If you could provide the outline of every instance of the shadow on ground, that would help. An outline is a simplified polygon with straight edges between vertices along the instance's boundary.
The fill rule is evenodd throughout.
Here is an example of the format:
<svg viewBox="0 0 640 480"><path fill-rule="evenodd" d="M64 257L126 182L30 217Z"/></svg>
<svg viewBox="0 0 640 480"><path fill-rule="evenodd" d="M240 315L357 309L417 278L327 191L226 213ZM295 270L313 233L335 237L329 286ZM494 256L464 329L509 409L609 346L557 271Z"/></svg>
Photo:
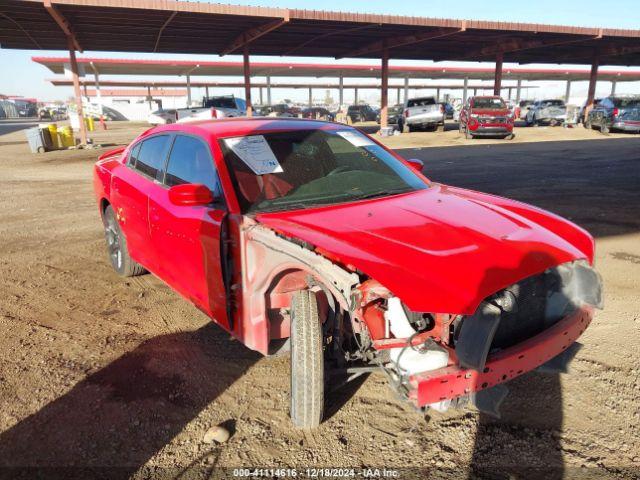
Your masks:
<svg viewBox="0 0 640 480"><path fill-rule="evenodd" d="M69 391L0 435L0 471L13 477L21 474L33 477L36 469L30 471L24 467L38 467L37 473L46 477L67 478L71 476L93 477L100 474L113 478L128 478L184 429L186 425L239 378L261 357L233 340L218 327L211 323L196 331L170 334L152 338L79 383Z"/></svg>

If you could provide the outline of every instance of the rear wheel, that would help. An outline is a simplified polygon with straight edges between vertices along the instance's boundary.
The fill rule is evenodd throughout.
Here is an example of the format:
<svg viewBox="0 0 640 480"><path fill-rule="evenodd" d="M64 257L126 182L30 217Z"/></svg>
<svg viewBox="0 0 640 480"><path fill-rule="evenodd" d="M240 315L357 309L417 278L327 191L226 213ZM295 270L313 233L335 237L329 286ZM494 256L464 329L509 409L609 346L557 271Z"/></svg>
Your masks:
<svg viewBox="0 0 640 480"><path fill-rule="evenodd" d="M318 426L322 420L324 407L324 363L322 326L315 293L308 290L304 290L295 293L292 300L291 317L291 399L290 414L294 425L300 428L313 428Z"/></svg>
<svg viewBox="0 0 640 480"><path fill-rule="evenodd" d="M600 130L602 134L607 135L610 133L610 129L606 122L606 121L603 120L601 124Z"/></svg>
<svg viewBox="0 0 640 480"><path fill-rule="evenodd" d="M443 132L445 127L444 123L437 125L435 131L439 132Z"/></svg>
<svg viewBox="0 0 640 480"><path fill-rule="evenodd" d="M103 218L105 233L105 237L110 261L114 269L120 276L127 277L140 275L147 272L144 268L130 257L127 247L126 240L121 230L112 207L110 205L105 209Z"/></svg>
<svg viewBox="0 0 640 480"><path fill-rule="evenodd" d="M593 128L592 123L590 118L587 118L584 123L584 127L587 129L591 130Z"/></svg>

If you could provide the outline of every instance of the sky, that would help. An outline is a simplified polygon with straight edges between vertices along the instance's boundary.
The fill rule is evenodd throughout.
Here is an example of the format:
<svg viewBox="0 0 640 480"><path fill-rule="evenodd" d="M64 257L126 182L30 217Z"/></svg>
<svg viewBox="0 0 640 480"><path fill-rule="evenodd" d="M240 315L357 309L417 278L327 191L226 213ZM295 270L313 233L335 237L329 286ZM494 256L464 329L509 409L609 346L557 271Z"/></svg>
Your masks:
<svg viewBox="0 0 640 480"><path fill-rule="evenodd" d="M555 24L594 27L640 29L640 14L638 0L616 0L610 3L599 0L490 0L405 0L394 2L387 0L325 0L321 2L308 0L262 0L225 2L218 0L218 3L229 3L258 6L328 10L448 18ZM44 80L54 75L47 69L30 61L33 55L50 56L69 55L64 51L29 51L3 50L0 46L0 93L8 95L20 95L49 101L68 98L73 92L70 87L54 87ZM154 54L129 54L86 51L83 56L122 58L165 58L207 60L215 61L221 58L215 55L203 56ZM539 88L530 90L530 96L543 92L550 97L564 95L564 82L538 82ZM273 90L274 102L287 98L306 102L308 93L304 90L284 90ZM622 93L640 93L640 82L618 84L617 92ZM574 95L586 95L586 82L578 82L571 88ZM433 62L390 60L391 65L427 65ZM373 90L361 92L360 97L374 102L379 94ZM608 82L600 82L596 95L607 95L610 89ZM281 57L264 57L254 56L255 61L266 60L278 61ZM360 60L348 59L342 63L372 63L372 60ZM316 59L312 62L341 63L333 59ZM242 96L242 90L229 89L224 92ZM310 59L291 57L286 61L304 61ZM242 59L236 56L227 56L225 60L233 61ZM466 65L460 62L446 62L442 65ZM197 98L203 94L195 88L193 97ZM324 92L316 92L315 96L324 97ZM349 101L349 93L345 90L346 101ZM484 64L471 63L472 67ZM145 77L150 81L155 77ZM277 81L288 81L284 78ZM164 77L156 77L158 81Z"/></svg>

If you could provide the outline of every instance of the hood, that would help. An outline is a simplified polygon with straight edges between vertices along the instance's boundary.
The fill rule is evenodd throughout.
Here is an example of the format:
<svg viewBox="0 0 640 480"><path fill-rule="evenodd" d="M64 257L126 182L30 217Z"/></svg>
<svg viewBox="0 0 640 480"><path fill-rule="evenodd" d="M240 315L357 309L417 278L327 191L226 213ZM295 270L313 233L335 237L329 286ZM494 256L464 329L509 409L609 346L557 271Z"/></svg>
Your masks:
<svg viewBox="0 0 640 480"><path fill-rule="evenodd" d="M511 112L507 109L497 109L475 108L471 108L471 113L475 115L499 116L506 116Z"/></svg>
<svg viewBox="0 0 640 480"><path fill-rule="evenodd" d="M350 265L382 284L414 311L463 314L472 314L484 298L526 277L539 273L555 265L578 259L592 260L594 242L586 232L560 217L521 203L465 190L433 184L429 189L390 197L311 209L257 215L256 221L286 236L301 239L325 251L345 265Z"/></svg>

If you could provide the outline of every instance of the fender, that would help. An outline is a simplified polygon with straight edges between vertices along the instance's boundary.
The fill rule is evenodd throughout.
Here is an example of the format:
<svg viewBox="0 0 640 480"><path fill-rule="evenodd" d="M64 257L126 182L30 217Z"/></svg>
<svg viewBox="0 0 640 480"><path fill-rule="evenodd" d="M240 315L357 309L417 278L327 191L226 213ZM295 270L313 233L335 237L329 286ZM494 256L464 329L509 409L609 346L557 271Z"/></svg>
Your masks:
<svg viewBox="0 0 640 480"><path fill-rule="evenodd" d="M351 311L354 307L351 292L360 281L358 275L347 271L302 245L278 235L273 231L246 217L241 229L242 298L241 329L239 333L247 346L264 354L268 352L269 334L269 318L267 314L267 299L269 290L277 276L287 271L302 271L324 286L332 294L343 309Z"/></svg>

